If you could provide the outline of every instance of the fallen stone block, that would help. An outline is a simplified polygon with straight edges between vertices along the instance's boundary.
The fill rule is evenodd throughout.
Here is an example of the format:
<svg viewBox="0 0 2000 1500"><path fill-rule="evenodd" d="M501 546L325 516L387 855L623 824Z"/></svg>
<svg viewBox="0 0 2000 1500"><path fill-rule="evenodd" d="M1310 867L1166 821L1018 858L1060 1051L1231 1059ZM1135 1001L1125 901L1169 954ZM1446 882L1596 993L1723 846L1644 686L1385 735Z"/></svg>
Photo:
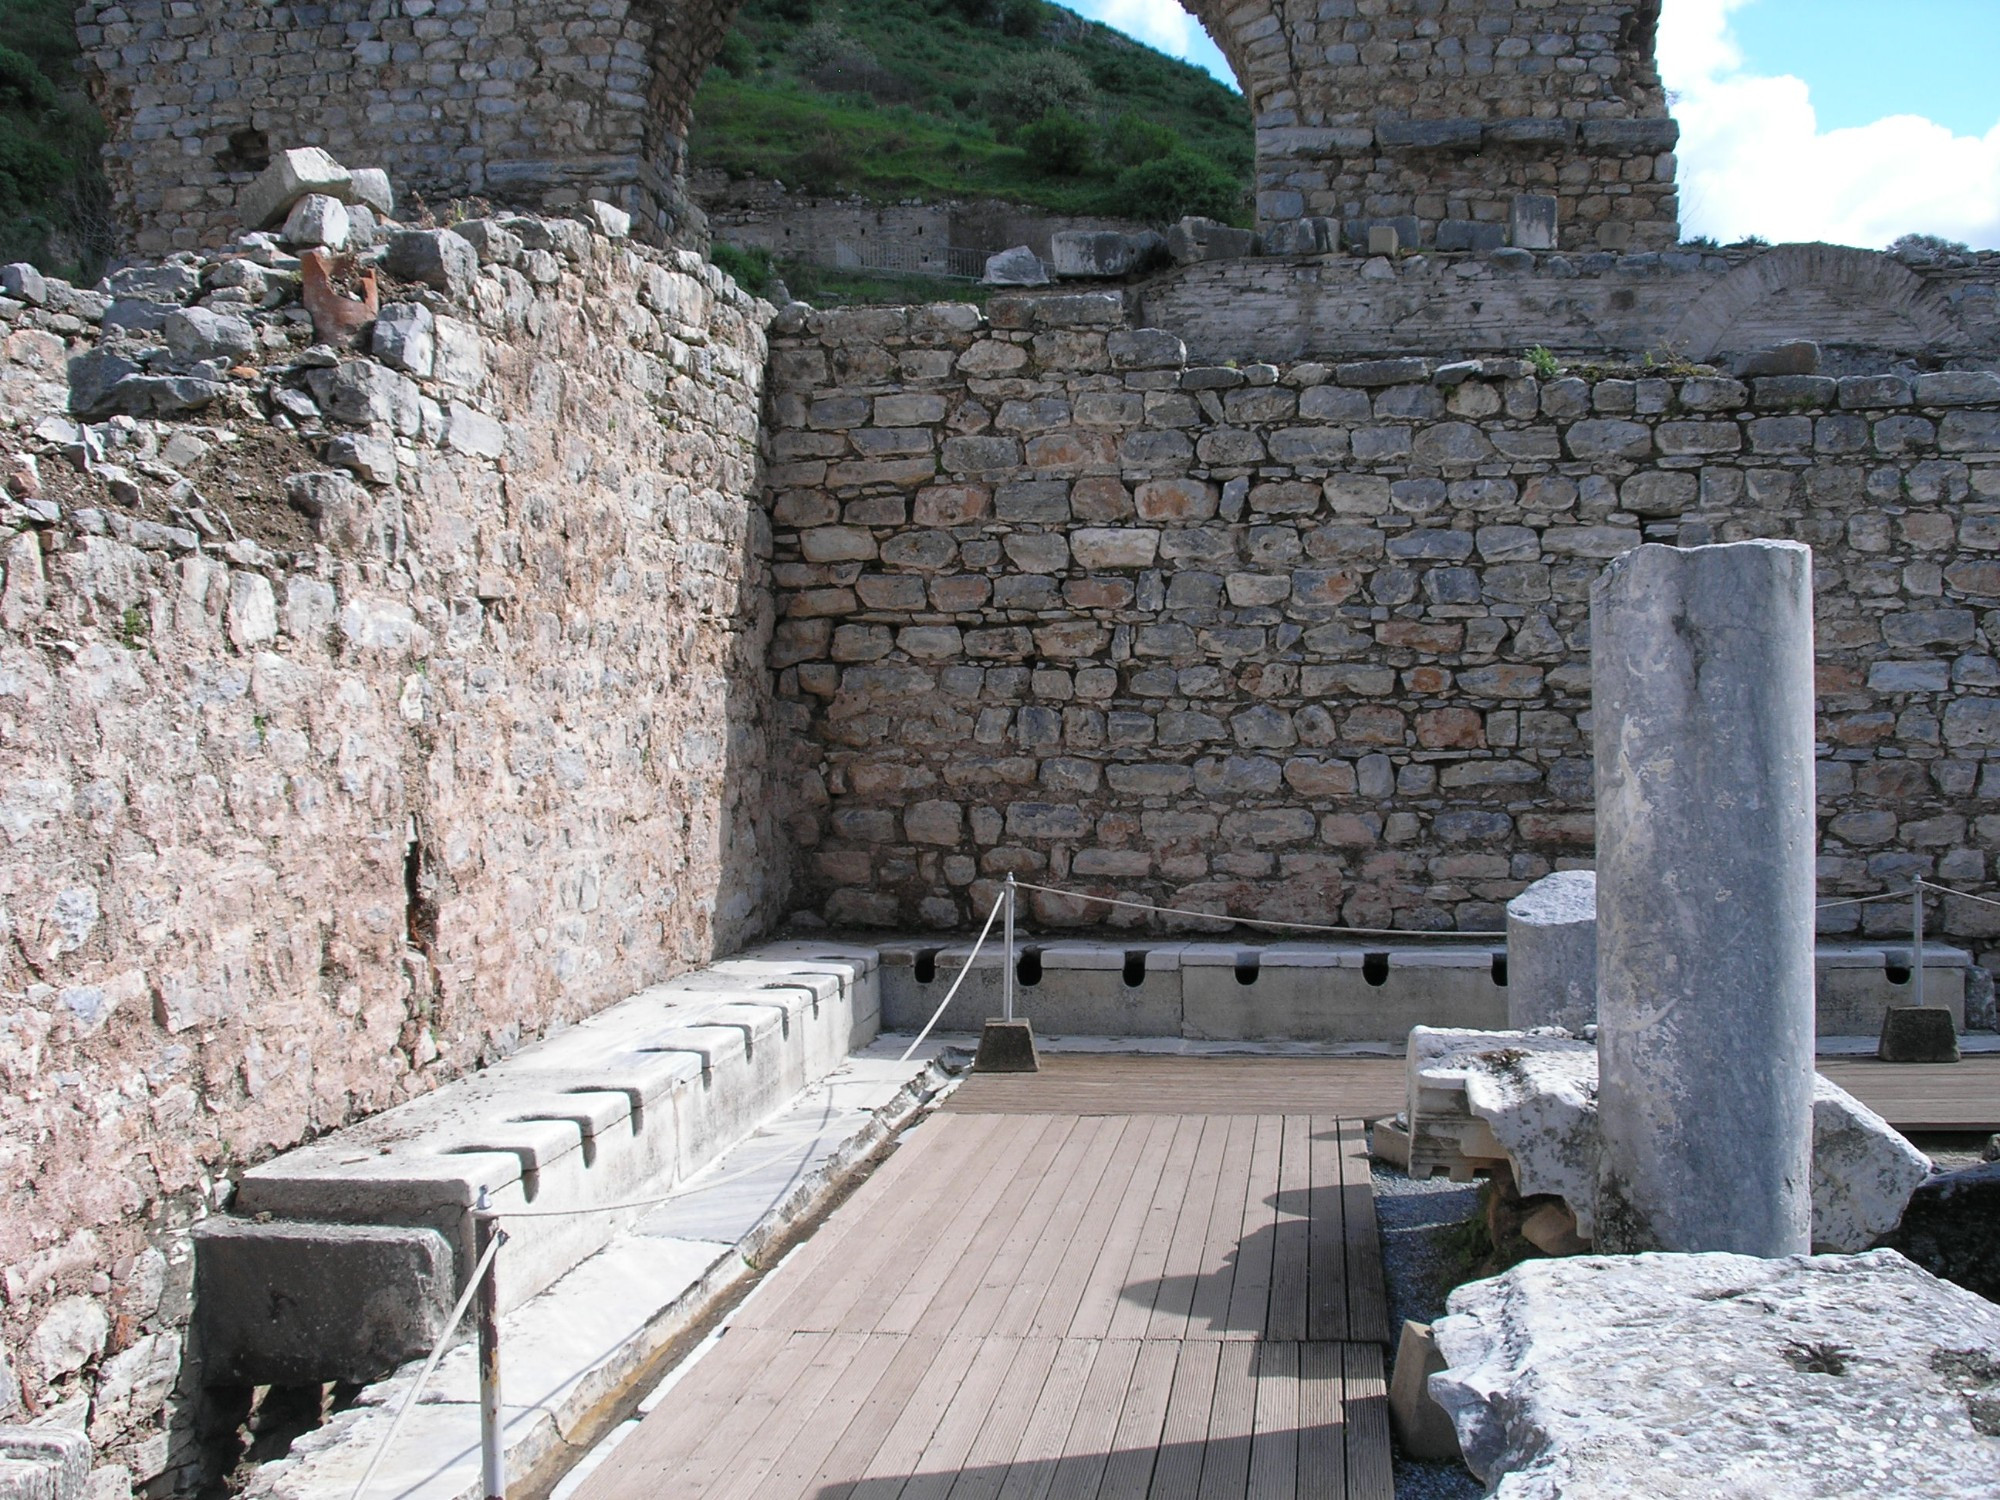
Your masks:
<svg viewBox="0 0 2000 1500"><path fill-rule="evenodd" d="M1396 1440L1405 1456L1424 1462L1454 1462L1460 1459L1458 1436L1450 1414L1429 1396L1428 1379L1447 1368L1430 1325L1407 1320L1402 1329L1389 1394L1389 1413Z"/></svg>
<svg viewBox="0 0 2000 1500"><path fill-rule="evenodd" d="M1761 1500L1819 1500L1834 1495L1991 1496L1995 1437L2000 1435L2000 1308L1932 1276L1892 1250L1855 1256L1763 1259L1727 1254L1625 1256L1533 1261L1456 1290L1433 1332L1448 1367L1430 1379L1430 1393L1453 1419L1467 1466L1507 1500L1632 1500L1701 1495L1755 1495Z"/></svg>
<svg viewBox="0 0 2000 1500"><path fill-rule="evenodd" d="M407 230L391 236L383 263L388 274L400 280L424 284L459 299L469 292L478 275L479 257L471 243L451 230Z"/></svg>
<svg viewBox="0 0 2000 1500"><path fill-rule="evenodd" d="M0 266L0 292L31 306L45 306L48 301L47 283L41 272L30 263L19 262Z"/></svg>
<svg viewBox="0 0 2000 1500"><path fill-rule="evenodd" d="M381 309L372 333L372 350L378 360L420 379L431 378L436 352L435 318L429 309L418 303L401 303Z"/></svg>
<svg viewBox="0 0 2000 1500"><path fill-rule="evenodd" d="M1128 234L1112 231L1064 231L1052 235L1050 269L1059 279L1114 279L1143 272L1166 260L1165 239L1156 233Z"/></svg>
<svg viewBox="0 0 2000 1500"><path fill-rule="evenodd" d="M1264 232L1264 251L1269 256L1312 256L1336 254L1341 251L1341 226L1338 220L1325 217L1307 216L1274 225Z"/></svg>
<svg viewBox="0 0 2000 1500"><path fill-rule="evenodd" d="M392 218L395 211L395 199L392 185L387 171L377 168L355 169L351 174L349 201L353 204L362 205L384 218Z"/></svg>
<svg viewBox="0 0 2000 1500"><path fill-rule="evenodd" d="M1169 230L1166 237L1167 250L1175 263L1182 265L1250 257L1259 254L1261 242L1255 231L1235 228L1200 216L1191 216L1182 219Z"/></svg>
<svg viewBox="0 0 2000 1500"><path fill-rule="evenodd" d="M321 193L309 193L294 205L285 221L281 236L286 243L295 247L328 249L338 251L347 246L352 229L352 221L347 207L337 198Z"/></svg>
<svg viewBox="0 0 2000 1500"><path fill-rule="evenodd" d="M108 279L108 289L114 305L123 301L142 301L176 305L184 304L196 296L200 288L200 274L191 266L170 260L164 264L129 267L114 273Z"/></svg>
<svg viewBox="0 0 2000 1500"><path fill-rule="evenodd" d="M629 238L633 219L631 214L611 204L596 200L591 200L584 205L584 212L589 222L597 231L614 240Z"/></svg>
<svg viewBox="0 0 2000 1500"><path fill-rule="evenodd" d="M988 257L982 282L987 285L1004 286L1045 286L1050 284L1049 271L1029 247L1021 246Z"/></svg>
<svg viewBox="0 0 2000 1500"><path fill-rule="evenodd" d="M1567 1204L1585 1241L1596 1238L1600 1163L1596 1047L1553 1032L1475 1032L1417 1027L1410 1034L1407 1069L1412 1175L1427 1176L1444 1169L1463 1181L1497 1160L1507 1161L1523 1197L1554 1196ZM1930 1173L1930 1161L1873 1111L1817 1073L1812 1093L1811 1237L1813 1246L1833 1251L1864 1251L1895 1226L1912 1194Z"/></svg>
<svg viewBox="0 0 2000 1500"><path fill-rule="evenodd" d="M326 151L310 147L279 152L261 174L239 192L237 205L240 220L250 229L265 229L282 222L295 203L308 194L324 194L345 200L353 194L352 174Z"/></svg>
<svg viewBox="0 0 2000 1500"><path fill-rule="evenodd" d="M360 1383L384 1378L405 1362L426 1355L442 1334L456 1293L452 1247L444 1236L430 1229L284 1221L261 1223L216 1216L195 1227L196 1307L202 1338L204 1379L212 1384L299 1384L336 1380Z"/></svg>
<svg viewBox="0 0 2000 1500"><path fill-rule="evenodd" d="M169 349L180 358L192 361L219 359L238 361L250 358L258 349L257 331L247 318L201 307L174 310L165 320L162 331Z"/></svg>
<svg viewBox="0 0 2000 1500"><path fill-rule="evenodd" d="M0 1500L83 1500L88 1491L93 1447L84 1433L52 1426L0 1426Z"/></svg>
<svg viewBox="0 0 2000 1500"><path fill-rule="evenodd" d="M1878 1057L1883 1062L1946 1064L1959 1062L1960 1058L1958 1036L1951 1011L1943 1007L1926 1007L1891 1008L1885 1015L1878 1045Z"/></svg>

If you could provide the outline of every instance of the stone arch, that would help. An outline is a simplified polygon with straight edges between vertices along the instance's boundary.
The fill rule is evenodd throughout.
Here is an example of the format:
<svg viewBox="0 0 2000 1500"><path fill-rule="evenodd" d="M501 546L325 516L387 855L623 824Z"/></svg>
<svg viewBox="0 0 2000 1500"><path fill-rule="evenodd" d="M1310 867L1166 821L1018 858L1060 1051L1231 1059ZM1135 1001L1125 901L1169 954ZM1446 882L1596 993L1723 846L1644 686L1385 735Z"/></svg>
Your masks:
<svg viewBox="0 0 2000 1500"><path fill-rule="evenodd" d="M1749 352L1793 339L1807 338L1830 344L1912 352L1923 349L1949 350L1963 343L1963 331L1943 293L1889 255L1822 243L1777 246L1729 273L1691 306L1667 338L1670 349L1696 360Z"/></svg>

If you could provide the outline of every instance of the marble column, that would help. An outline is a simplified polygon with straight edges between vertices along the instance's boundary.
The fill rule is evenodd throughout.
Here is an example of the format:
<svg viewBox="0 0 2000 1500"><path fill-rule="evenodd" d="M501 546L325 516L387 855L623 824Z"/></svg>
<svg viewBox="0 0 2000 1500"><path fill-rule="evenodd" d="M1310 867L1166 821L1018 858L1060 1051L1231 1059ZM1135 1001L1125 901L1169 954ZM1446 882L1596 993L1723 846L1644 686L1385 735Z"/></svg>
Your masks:
<svg viewBox="0 0 2000 1500"><path fill-rule="evenodd" d="M1603 1142L1596 1241L1601 1249L1789 1255L1809 1251L1814 1031L1814 674L1811 550L1797 543L1762 541L1688 549L1647 544L1615 560L1592 590L1593 694L1597 812L1598 1045Z"/></svg>
<svg viewBox="0 0 2000 1500"><path fill-rule="evenodd" d="M1517 1030L1554 1026L1577 1032L1597 1019L1596 980L1596 877L1593 871L1561 871L1543 878L1507 904L1508 1026Z"/></svg>

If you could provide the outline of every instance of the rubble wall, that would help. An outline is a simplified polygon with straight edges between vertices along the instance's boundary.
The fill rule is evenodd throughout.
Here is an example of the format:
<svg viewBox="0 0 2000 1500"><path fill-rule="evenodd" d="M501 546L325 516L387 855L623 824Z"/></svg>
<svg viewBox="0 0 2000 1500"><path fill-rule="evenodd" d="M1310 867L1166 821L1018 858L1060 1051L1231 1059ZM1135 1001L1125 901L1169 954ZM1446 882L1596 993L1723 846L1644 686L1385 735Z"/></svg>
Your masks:
<svg viewBox="0 0 2000 1500"><path fill-rule="evenodd" d="M125 334L100 332L109 296L50 286L46 307L0 300L0 556L0 1249L0 1422L15 1404L86 1427L112 1480L170 1489L193 1479L198 1351L185 1350L189 1221L224 1199L232 1171L418 1093L663 978L739 948L782 913L789 862L768 762L771 605L757 443L768 309L695 257L641 249L568 224L516 221L483 237L488 262L457 289L383 282L385 312L428 315L433 350L405 340L390 363L320 348L278 270L182 263L121 274L112 291L152 291L172 345L142 331L142 298L119 299ZM77 367L79 397L98 387L108 350L150 371L96 402L140 412L68 430L64 362L94 349ZM191 349L176 305L194 295L254 330L254 349Z"/></svg>
<svg viewBox="0 0 2000 1500"><path fill-rule="evenodd" d="M2000 805L2000 377L1986 372L1736 380L1711 374L1543 378L1521 359L1191 366L1177 336L1127 326L1117 293L935 307L787 314L774 341L770 406L779 696L807 746L799 777L819 801L803 873L810 902L835 923L961 928L982 918L1005 874L1087 892L1245 916L1429 929L1502 927L1502 904L1538 876L1592 858L1588 588L1608 560L1645 539L1683 544L1777 536L1811 543L1817 559L1823 891L1830 896L1898 889L1914 874L1990 892ZM1143 919L1037 894L1034 918L1048 926ZM1828 931L1901 931L1908 910L1884 905L1827 914ZM1977 943L1998 931L1989 908L1948 901L1946 931Z"/></svg>

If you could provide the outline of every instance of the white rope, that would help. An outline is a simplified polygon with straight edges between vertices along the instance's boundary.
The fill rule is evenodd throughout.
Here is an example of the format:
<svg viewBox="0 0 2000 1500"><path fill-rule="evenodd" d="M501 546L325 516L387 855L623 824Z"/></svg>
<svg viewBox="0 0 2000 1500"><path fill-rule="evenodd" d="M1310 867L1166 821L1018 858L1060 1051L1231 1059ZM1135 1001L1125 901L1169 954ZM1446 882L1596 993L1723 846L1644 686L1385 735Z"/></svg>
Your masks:
<svg viewBox="0 0 2000 1500"><path fill-rule="evenodd" d="M1003 890L996 898L995 903L959 975L926 1025L902 1055L898 1062L907 1062L945 1013L971 969L984 943L1007 900L1007 893Z"/></svg>
<svg viewBox="0 0 2000 1500"><path fill-rule="evenodd" d="M1909 892L1886 892L1870 896L1840 899L1819 903L1815 909L1820 911L1850 906L1861 905L1890 900L1908 900Z"/></svg>
<svg viewBox="0 0 2000 1500"><path fill-rule="evenodd" d="M705 1191L761 1172L791 1159L789 1154L756 1163L718 1177L697 1177L659 1197L613 1204L554 1210L508 1210L508 1219L564 1218L590 1214L608 1213L659 1206L696 1192ZM815 1138L808 1148L808 1153L831 1136L830 1132Z"/></svg>
<svg viewBox="0 0 2000 1500"><path fill-rule="evenodd" d="M2000 907L2000 900L1941 886L1928 881L1918 879L1918 887L1935 892L1941 895L1955 897L1991 906Z"/></svg>
<svg viewBox="0 0 2000 1500"><path fill-rule="evenodd" d="M457 1325L477 1292L486 1272L504 1240L504 1236L496 1233L478 1262L446 1325L408 1395L396 1414L390 1428L378 1445L353 1493L353 1500L361 1500L385 1455L420 1396L443 1354Z"/></svg>

